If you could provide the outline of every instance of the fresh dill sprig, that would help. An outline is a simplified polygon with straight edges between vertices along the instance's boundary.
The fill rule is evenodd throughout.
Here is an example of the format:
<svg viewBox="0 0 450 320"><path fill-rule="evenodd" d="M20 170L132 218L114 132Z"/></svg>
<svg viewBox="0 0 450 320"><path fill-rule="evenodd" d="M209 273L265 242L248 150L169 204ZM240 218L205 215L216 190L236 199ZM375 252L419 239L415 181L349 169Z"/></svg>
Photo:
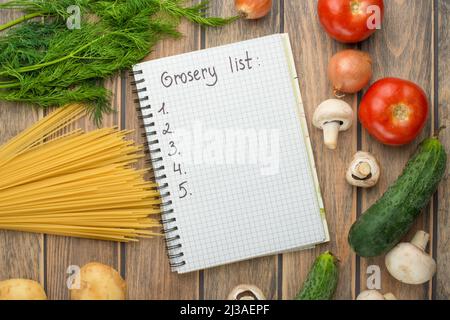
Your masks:
<svg viewBox="0 0 450 320"><path fill-rule="evenodd" d="M207 17L205 13L207 2L184 8L181 0L62 0L54 1L32 0L17 0L0 4L0 9L22 9L26 14L19 24L0 37L0 99L37 105L41 107L60 106L73 102L85 103L97 123L101 122L102 114L111 110L109 100L111 93L102 86L103 81L120 71L129 68L140 61L149 54L153 46L163 37L179 37L177 27L181 18L206 26L221 26L236 19L235 17L229 18ZM68 5L78 5L82 13L81 29L70 30L66 27L67 9ZM47 17L42 21L25 21L28 15ZM16 24L16 20L9 23L8 27Z"/></svg>
<svg viewBox="0 0 450 320"><path fill-rule="evenodd" d="M224 25L239 19L239 16L230 17L230 18L206 17L206 11L208 8L209 1L202 1L198 4L190 7L183 7L179 5L179 1L165 1L162 7L164 10L175 16L186 19L190 21L201 25L213 27L223 26Z"/></svg>

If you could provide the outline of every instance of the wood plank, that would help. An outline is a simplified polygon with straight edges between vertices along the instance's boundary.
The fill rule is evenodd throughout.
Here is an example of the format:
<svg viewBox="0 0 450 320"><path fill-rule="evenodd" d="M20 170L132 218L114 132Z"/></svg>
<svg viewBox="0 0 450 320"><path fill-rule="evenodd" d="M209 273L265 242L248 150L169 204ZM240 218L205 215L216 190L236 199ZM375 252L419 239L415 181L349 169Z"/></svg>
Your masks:
<svg viewBox="0 0 450 320"><path fill-rule="evenodd" d="M284 254L282 275L283 279L283 299L290 299L294 298L305 279L308 272L315 258L324 251L329 250L340 259L340 278L338 288L335 295L335 299L350 299L352 295L354 269L354 262L355 258L347 243L347 233L356 216L356 191L345 181L345 169L356 151L357 141L356 111L354 121L355 125L348 131L339 136L339 145L337 150L331 151L324 146L322 132L312 126L312 118L316 107L323 101L333 97L332 87L327 78L327 69L329 58L338 51L348 47L330 39L320 26L317 15L317 0L312 1L285 1L285 30L290 36L298 73L304 106L307 118L321 190L323 196L331 240L328 244L319 246L314 249L295 253ZM353 94L344 99L356 110L356 98Z"/></svg>
<svg viewBox="0 0 450 320"><path fill-rule="evenodd" d="M12 278L22 278L33 279L39 281L43 284L43 265L41 264L43 255L42 246L43 237L39 234L19 232L7 231L0 230L0 281ZM2 120L0 124L0 144L5 143L38 120L38 112L34 111L28 106L21 106L10 103L2 103L0 105L0 117Z"/></svg>
<svg viewBox="0 0 450 320"><path fill-rule="evenodd" d="M5 231L0 230L0 281L12 278L26 278L36 280L44 284L43 274L44 274L42 242L43 244L43 237L39 234ZM40 112L33 109L29 106L25 106L11 103L0 102L0 144L5 143L38 120ZM8 10L2 10L0 17L0 24L5 23L24 14ZM0 0L0 2L7 2L4 0Z"/></svg>
<svg viewBox="0 0 450 320"><path fill-rule="evenodd" d="M119 244L112 242L49 235L45 236L46 242L47 293L50 299L69 299L69 292L66 283L68 277L67 268L71 265L82 266L87 263L93 261L103 263L119 270L119 265L118 252ZM115 111L103 117L103 127L110 127L118 125L119 109L121 98L121 78L118 76L106 81L105 86L113 92L111 103ZM97 128L88 117L79 121L76 126L82 128L87 131L92 130Z"/></svg>
<svg viewBox="0 0 450 320"><path fill-rule="evenodd" d="M198 272L194 272L187 274L179 275L170 271L164 239L160 238L148 239L142 240L138 243L127 244L125 251L125 269L127 278L128 290L128 295L130 299L197 299L199 292ZM157 45L153 53L145 59L148 60L187 52L199 49L200 45L200 28L189 23L183 22L179 29L185 36L181 39L168 39L161 42ZM139 127L143 123L138 118L138 113L135 109L137 105L133 100L137 97L131 93L132 87L129 83L133 80L131 76L126 76L126 85L125 122L127 129L132 129L136 130L134 139L143 143L145 139L140 136L145 131ZM144 167L143 160L138 167Z"/></svg>
<svg viewBox="0 0 450 320"><path fill-rule="evenodd" d="M385 1L386 9L385 21L381 30L377 32L367 41L361 44L363 49L370 52L375 62L374 67L374 80L389 76L404 78L415 82L424 88L431 102L432 92L432 34L433 1L397 1ZM376 141L363 130L362 135L362 149L373 153L380 163L382 169L382 173L379 184L373 189L362 191L362 207L363 211L378 199L392 182L399 176L408 160L415 150L418 144L426 137L430 136L432 128L432 113L430 110L430 118L426 127L419 138L412 144L399 148L384 146ZM378 265L381 269L381 291L386 292L392 292L400 299L428 299L428 285L413 286L401 284L389 275L385 267L384 256L371 259L361 259L361 285L359 290L365 290L367 277L366 272L368 265ZM409 241L417 230L421 229L432 233L430 220L429 209L425 209L426 214L422 215L404 240Z"/></svg>
<svg viewBox="0 0 450 320"><path fill-rule="evenodd" d="M260 288L268 299L276 299L278 296L277 286L278 288L277 277L278 265L276 256L270 256L218 267L204 271L204 299L225 299L234 286L245 283L255 285ZM275 0L270 14L262 19L255 21L246 21L242 20L231 24L225 27L216 29L205 29L204 42L206 48L254 38L275 33L280 32L280 2ZM233 4L229 1L214 1L211 6L210 14L220 16L231 16L236 14Z"/></svg>
<svg viewBox="0 0 450 320"><path fill-rule="evenodd" d="M438 82L439 86L437 106L438 110L438 127L445 126L447 129L442 132L441 140L446 147L447 153L450 154L450 89L448 85L450 81L450 76L448 72L448 62L450 59L450 0L438 0L438 19L439 40L437 45L439 50L438 63ZM450 280L448 276L448 271L450 267L450 232L449 228L450 220L450 194L449 169L447 167L447 173L438 190L438 206L437 227L435 231L437 234L435 247L437 248L435 254L437 258L438 271L436 276L435 287L435 299L450 300Z"/></svg>

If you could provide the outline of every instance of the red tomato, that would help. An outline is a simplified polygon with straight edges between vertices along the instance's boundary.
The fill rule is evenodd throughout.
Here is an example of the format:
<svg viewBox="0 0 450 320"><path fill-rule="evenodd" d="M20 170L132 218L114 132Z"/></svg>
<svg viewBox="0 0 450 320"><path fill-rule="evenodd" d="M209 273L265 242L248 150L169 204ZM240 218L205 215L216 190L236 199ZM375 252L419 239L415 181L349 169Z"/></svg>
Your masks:
<svg viewBox="0 0 450 320"><path fill-rule="evenodd" d="M428 116L429 108L428 100L424 91L419 86L412 82L395 78L385 78L374 83L368 90L361 102L359 110L359 118L362 124L371 135L381 142L388 145L398 146L410 143L419 135L425 124Z"/></svg>
<svg viewBox="0 0 450 320"><path fill-rule="evenodd" d="M372 23L377 22L382 23L384 12L384 5L383 0L319 0L318 5L318 11L320 22L328 34L333 38L344 43L355 43L365 40L377 30ZM379 10L375 11L369 6L378 6Z"/></svg>

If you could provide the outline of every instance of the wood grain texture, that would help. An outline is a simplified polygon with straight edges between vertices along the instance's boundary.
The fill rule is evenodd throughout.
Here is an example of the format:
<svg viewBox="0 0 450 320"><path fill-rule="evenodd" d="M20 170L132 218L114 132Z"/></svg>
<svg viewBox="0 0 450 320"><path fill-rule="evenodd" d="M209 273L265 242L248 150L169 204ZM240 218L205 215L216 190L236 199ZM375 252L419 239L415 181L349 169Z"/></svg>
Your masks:
<svg viewBox="0 0 450 320"><path fill-rule="evenodd" d="M43 235L38 234L17 232L0 230L0 281L10 278L24 278L36 280L43 283L42 244ZM1 103L0 104L0 144L5 143L39 119L39 114L28 106L21 106L9 103Z"/></svg>
<svg viewBox="0 0 450 320"><path fill-rule="evenodd" d="M39 234L26 233L0 230L0 281L10 278L24 278L36 280L44 284L44 272L42 244L43 244L43 236ZM40 112L33 109L29 106L24 106L17 104L1 102L0 103L0 145L6 142L18 134L39 119ZM0 25L13 19L21 16L21 12L8 11L2 11L0 18ZM6 1L0 0L1 3Z"/></svg>
<svg viewBox="0 0 450 320"><path fill-rule="evenodd" d="M432 75L433 3L427 0L413 1L392 0L385 2L385 20L381 29L368 40L362 43L362 49L369 52L375 60L373 81L386 77L397 77L407 79L420 85L426 91L431 104L432 100ZM364 211L384 193L389 185L393 183L402 171L406 163L424 138L431 135L432 125L432 110L430 110L430 118L420 137L413 143L404 147L396 148L385 146L376 141L363 129L362 134L362 150L371 152L379 161L382 171L378 185L371 189L362 191L362 210ZM385 268L384 256L376 258L368 259L361 259L361 285L359 290L365 290L367 279L366 271L368 266L377 264L381 269L381 291L386 292L392 292L400 299L428 299L429 285L412 286L403 284L391 277ZM417 230L424 230L432 234L430 219L429 208L427 208L417 221L415 225L403 241L410 241ZM419 22L421 27L417 28Z"/></svg>
<svg viewBox="0 0 450 320"><path fill-rule="evenodd" d="M257 286L261 289L268 299L276 299L278 296L278 290L277 275L278 265L276 256L271 256L219 267L204 271L204 299L225 299L234 286L244 283L252 284ZM242 40L250 39L274 33L280 32L280 5L279 1L274 1L271 13L267 16L260 20L254 21L249 21L241 20L222 28L213 29L211 28L205 30L204 39L205 48L209 48ZM213 1L209 12L211 15L224 16L231 16L236 14L234 7L229 1Z"/></svg>
<svg viewBox="0 0 450 320"><path fill-rule="evenodd" d="M96 261L108 265L119 270L118 255L118 248L119 244L112 242L64 237L50 235L45 237L46 263L46 271L47 277L46 281L47 287L47 292L49 299L69 299L69 291L66 284L68 276L67 269L69 266L74 265L82 267L85 263ZM118 126L118 113L121 100L121 84L120 77L115 77L105 82L105 86L113 92L111 103L114 110L110 115L104 115L102 126L107 127ZM75 126L83 129L87 131L92 130L97 128L88 117L78 121Z"/></svg>
<svg viewBox="0 0 450 320"><path fill-rule="evenodd" d="M450 89L449 85L450 81L449 65L450 57L450 0L439 0L437 8L438 12L438 44L438 70L436 70L438 78L438 90L437 113L439 126L446 126L447 129L443 131L440 137L442 142L445 146L448 154L450 155ZM437 260L438 269L435 284L435 298L446 300L450 299L450 280L449 276L450 262L450 199L449 162L447 162L447 172L442 182L438 191L437 216L436 227L436 238L437 242L435 246L437 249L435 253Z"/></svg>
<svg viewBox="0 0 450 320"><path fill-rule="evenodd" d="M347 243L346 236L350 227L356 216L356 192L347 183L345 179L345 169L356 151L356 112L354 118L355 125L348 131L339 135L338 149L334 151L328 150L324 145L322 132L311 125L315 108L324 100L333 98L333 91L327 77L327 69L329 58L338 51L346 47L329 38L320 26L317 15L317 1L285 1L285 30L290 36L306 114L322 193L331 240L328 244L319 246L312 250L283 255L283 299L292 299L298 291L316 257L328 249L340 259L340 279L335 299L350 299L352 295L354 268L354 256ZM347 96L346 101L356 110L356 96Z"/></svg>
<svg viewBox="0 0 450 320"><path fill-rule="evenodd" d="M128 295L130 299L198 299L199 295L199 278L198 271L183 275L179 275L170 271L169 263L165 247L165 243L163 237L148 239L142 240L138 243L127 244L125 251L125 272L128 285ZM161 42L157 45L153 53L146 58L146 60L155 59L162 57L174 55L199 49L200 45L200 28L189 23L183 22L179 29L185 36L181 39L168 39ZM142 123L138 119L137 105L134 101L137 96L131 93L132 87L130 83L133 79L129 75L126 79L126 98L124 110L124 115L126 128L135 130L135 139L143 144L145 139L140 135L145 131L139 127ZM145 163L141 162L138 166L143 167Z"/></svg>

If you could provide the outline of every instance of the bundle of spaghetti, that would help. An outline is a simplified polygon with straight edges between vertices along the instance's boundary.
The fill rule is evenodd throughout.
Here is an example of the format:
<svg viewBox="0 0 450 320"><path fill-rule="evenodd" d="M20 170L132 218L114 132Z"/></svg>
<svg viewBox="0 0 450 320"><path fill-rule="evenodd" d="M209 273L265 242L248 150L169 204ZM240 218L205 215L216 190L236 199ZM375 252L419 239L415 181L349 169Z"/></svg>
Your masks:
<svg viewBox="0 0 450 320"><path fill-rule="evenodd" d="M116 128L104 128L84 133L81 129L70 129L75 121L84 115L85 107L78 105L71 105L57 110L0 147L0 229L99 239L124 242L135 241L140 237L151 237L158 234L153 228L159 227L158 217L161 202L156 183L144 180L145 170L135 170L135 164L143 155L142 148L135 145L133 141L125 138L131 131L120 131Z"/></svg>

